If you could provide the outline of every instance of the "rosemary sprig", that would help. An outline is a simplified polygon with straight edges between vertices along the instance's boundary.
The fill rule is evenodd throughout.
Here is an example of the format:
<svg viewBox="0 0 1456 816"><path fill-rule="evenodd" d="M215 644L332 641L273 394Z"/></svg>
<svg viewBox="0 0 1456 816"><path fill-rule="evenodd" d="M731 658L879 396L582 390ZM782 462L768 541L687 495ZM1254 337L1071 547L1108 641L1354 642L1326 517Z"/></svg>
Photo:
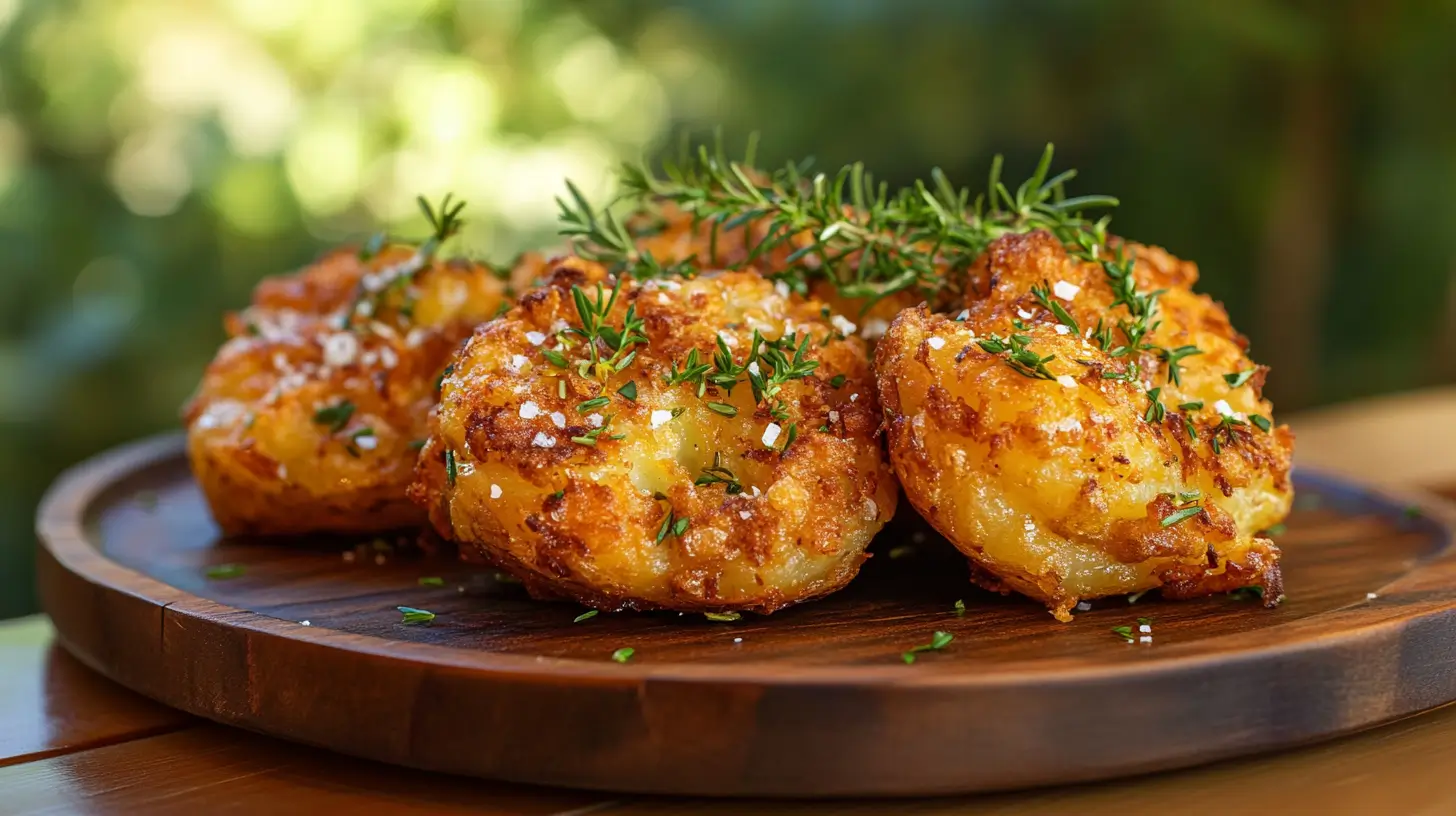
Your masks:
<svg viewBox="0 0 1456 816"><path fill-rule="evenodd" d="M610 314L620 295L625 279L619 277L608 296L599 283L595 286L595 299L590 299L580 286L573 284L571 292L581 325L563 330L563 334L581 336L589 357L578 362L578 374L585 378L592 374L603 377L627 368L636 357L633 345L646 343L645 322L635 313L635 304L629 306L620 329L610 324ZM603 348L612 354L604 361L600 353ZM558 361L547 356L554 364Z"/></svg>
<svg viewBox="0 0 1456 816"><path fill-rule="evenodd" d="M744 488L741 482L731 470L723 465L721 453L715 452L712 467L703 468L701 475L695 479L694 484L698 486L706 486L716 484L724 484L726 495L734 495L741 494Z"/></svg>

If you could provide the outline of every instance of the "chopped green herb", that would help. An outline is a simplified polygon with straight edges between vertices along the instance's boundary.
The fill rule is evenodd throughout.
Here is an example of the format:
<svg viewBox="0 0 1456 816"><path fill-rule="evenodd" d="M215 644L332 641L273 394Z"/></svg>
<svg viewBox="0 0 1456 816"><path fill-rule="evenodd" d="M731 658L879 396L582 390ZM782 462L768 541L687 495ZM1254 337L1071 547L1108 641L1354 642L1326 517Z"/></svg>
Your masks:
<svg viewBox="0 0 1456 816"><path fill-rule="evenodd" d="M632 658L635 653L635 649L631 647L624 647L615 650L611 656L612 660L619 663L626 663Z"/></svg>
<svg viewBox="0 0 1456 816"><path fill-rule="evenodd" d="M580 614L573 619L573 623L580 623L590 619L598 615L600 610L592 609Z"/></svg>
<svg viewBox="0 0 1456 816"><path fill-rule="evenodd" d="M1179 404L1178 409L1182 411L1191 411L1202 410L1205 404L1201 401L1191 401Z"/></svg>
<svg viewBox="0 0 1456 816"><path fill-rule="evenodd" d="M942 631L935 631L929 643L913 647L902 654L902 659L907 665L915 662L917 653L942 650L952 641L954 636L950 633Z"/></svg>
<svg viewBox="0 0 1456 816"><path fill-rule="evenodd" d="M669 535L680 537L689 527L690 519L686 517L677 517L670 506L655 537L655 543L660 543Z"/></svg>
<svg viewBox="0 0 1456 816"><path fill-rule="evenodd" d="M554 366L558 368L564 369L568 368L569 364L566 358L561 352L554 349L550 349L542 348L540 351L543 357Z"/></svg>
<svg viewBox="0 0 1456 816"><path fill-rule="evenodd" d="M1186 357L1201 354L1201 350L1192 345L1185 345L1176 349L1158 348L1158 353L1168 365L1167 379L1170 384L1182 386L1180 361Z"/></svg>
<svg viewBox="0 0 1456 816"><path fill-rule="evenodd" d="M560 379L557 381L558 393L558 398L562 400L566 400L567 390L565 379Z"/></svg>
<svg viewBox="0 0 1456 816"><path fill-rule="evenodd" d="M610 397L601 396L581 402L576 407L577 412L585 414L610 403Z"/></svg>
<svg viewBox="0 0 1456 816"><path fill-rule="evenodd" d="M1144 421L1156 424L1163 422L1165 415L1165 408L1160 400L1161 386L1150 390L1145 394L1149 401L1149 405L1143 417Z"/></svg>
<svg viewBox="0 0 1456 816"><path fill-rule="evenodd" d="M898 560L911 555L915 552L915 548L910 545L897 545L889 550L887 554L891 560Z"/></svg>
<svg viewBox="0 0 1456 816"><path fill-rule="evenodd" d="M445 461L447 480L447 484L453 487L456 483L458 475L458 467L454 451L447 449L445 453Z"/></svg>
<svg viewBox="0 0 1456 816"><path fill-rule="evenodd" d="M1005 364L1024 376L1035 379L1054 380L1055 376L1046 368L1046 363L1055 359L1055 355L1039 356L1028 348L1031 338L1021 334L1012 334L1008 339L993 335L989 338L978 341L979 347L991 354L1007 353Z"/></svg>
<svg viewBox="0 0 1456 816"><path fill-rule="evenodd" d="M703 469L702 474L693 481L695 486L706 486L714 484L724 484L726 495L735 495L743 493L743 485L732 471L722 464L722 458L721 453L715 452L712 466Z"/></svg>
<svg viewBox="0 0 1456 816"><path fill-rule="evenodd" d="M966 606L963 600L957 600L953 607L954 613L959 617L963 617L966 612Z"/></svg>
<svg viewBox="0 0 1456 816"><path fill-rule="evenodd" d="M1229 387L1237 388L1246 384L1254 375L1257 371L1257 367L1247 370L1222 375Z"/></svg>
<svg viewBox="0 0 1456 816"><path fill-rule="evenodd" d="M1272 425L1271 421L1262 415L1254 414L1249 417L1250 421L1262 431L1266 433L1270 432Z"/></svg>
<svg viewBox="0 0 1456 816"><path fill-rule="evenodd" d="M1402 515L1404 519L1411 520L1418 519L1423 516L1423 512L1420 507L1413 505L1407 505L1402 510Z"/></svg>
<svg viewBox="0 0 1456 816"><path fill-rule="evenodd" d="M421 586L434 586L436 587L445 585L444 578L432 576L430 577L420 577L417 583Z"/></svg>
<svg viewBox="0 0 1456 816"><path fill-rule="evenodd" d="M707 402L706 404L709 409L719 414L729 417L734 417L738 413L737 408L729 404L718 402Z"/></svg>
<svg viewBox="0 0 1456 816"><path fill-rule="evenodd" d="M837 389L843 386L847 378L845 374L839 374L830 378L829 382L832 387Z"/></svg>
<svg viewBox="0 0 1456 816"><path fill-rule="evenodd" d="M707 620L718 622L735 622L740 620L742 616L739 612L732 611L723 613L713 612L704 613Z"/></svg>
<svg viewBox="0 0 1456 816"><path fill-rule="evenodd" d="M1111 631L1115 634L1123 638L1126 642L1131 643L1134 641L1133 630L1131 626L1126 625L1111 627Z"/></svg>
<svg viewBox="0 0 1456 816"><path fill-rule="evenodd" d="M425 610L404 606L400 606L396 608L403 616L402 623L409 625L422 624L427 624L433 621L436 617L435 613Z"/></svg>
<svg viewBox="0 0 1456 816"><path fill-rule="evenodd" d="M617 393L629 400L636 401L638 394L637 387L635 381L629 381L617 390Z"/></svg>
<svg viewBox="0 0 1456 816"><path fill-rule="evenodd" d="M1030 292L1040 305L1050 311L1062 325L1067 326L1073 334L1081 335L1081 329L1077 322L1058 301L1052 298L1050 285L1045 281L1040 285L1033 285Z"/></svg>
<svg viewBox="0 0 1456 816"><path fill-rule="evenodd" d="M1181 509L1163 518L1160 523L1163 528L1170 527L1195 516L1203 512L1202 506L1194 506Z"/></svg>
<svg viewBox="0 0 1456 816"><path fill-rule="evenodd" d="M1197 489L1185 492L1179 492L1177 495L1180 503L1184 503L1196 501L1201 498L1201 491Z"/></svg>
<svg viewBox="0 0 1456 816"><path fill-rule="evenodd" d="M226 580L241 577L245 572L245 568L242 564L229 563L209 567L205 572L205 576L211 580Z"/></svg>
<svg viewBox="0 0 1456 816"><path fill-rule="evenodd" d="M331 406L319 409L314 413L313 418L314 423L330 427L330 433L336 433L344 428L357 409L351 401L343 400Z"/></svg>

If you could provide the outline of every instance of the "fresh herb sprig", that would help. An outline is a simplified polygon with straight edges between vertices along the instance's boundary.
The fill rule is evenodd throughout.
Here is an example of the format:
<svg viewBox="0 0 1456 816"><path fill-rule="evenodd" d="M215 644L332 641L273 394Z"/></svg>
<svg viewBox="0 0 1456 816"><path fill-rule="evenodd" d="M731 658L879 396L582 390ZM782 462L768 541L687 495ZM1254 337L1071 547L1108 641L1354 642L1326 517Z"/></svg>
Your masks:
<svg viewBox="0 0 1456 816"><path fill-rule="evenodd" d="M740 480L722 461L722 456L720 452L715 452L712 466L703 468L701 475L696 478L694 482L695 486L707 486L715 484L724 484L726 495L734 495L741 494L744 489Z"/></svg>

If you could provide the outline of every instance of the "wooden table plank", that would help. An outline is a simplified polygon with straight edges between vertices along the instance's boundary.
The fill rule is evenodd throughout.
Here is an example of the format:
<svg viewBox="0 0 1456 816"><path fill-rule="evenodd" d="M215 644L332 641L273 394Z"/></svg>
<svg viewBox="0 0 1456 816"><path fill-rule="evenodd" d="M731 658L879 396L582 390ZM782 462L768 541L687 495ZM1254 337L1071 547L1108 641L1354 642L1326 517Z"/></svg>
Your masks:
<svg viewBox="0 0 1456 816"><path fill-rule="evenodd" d="M157 736L0 769L1 811L15 815L69 812L171 814L286 813L452 814L543 815L592 813L612 803L612 798L601 794L540 789L431 774L362 761L213 725L205 725Z"/></svg>
<svg viewBox="0 0 1456 816"><path fill-rule="evenodd" d="M1343 404L1291 416L1287 419L1296 436L1295 466L1310 466L1368 481L1403 487L1448 485L1456 490L1456 385Z"/></svg>
<svg viewBox="0 0 1456 816"><path fill-rule="evenodd" d="M37 616L0 624L0 731L0 767L178 729L196 722L193 718L139 696L90 671L52 642L52 631L47 619Z"/></svg>

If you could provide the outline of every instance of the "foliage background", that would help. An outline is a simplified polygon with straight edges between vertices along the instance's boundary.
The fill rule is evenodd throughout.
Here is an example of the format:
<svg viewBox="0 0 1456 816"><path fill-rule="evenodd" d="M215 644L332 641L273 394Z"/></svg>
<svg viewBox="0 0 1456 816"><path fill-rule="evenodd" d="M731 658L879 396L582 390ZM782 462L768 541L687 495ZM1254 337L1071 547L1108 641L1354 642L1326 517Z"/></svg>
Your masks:
<svg viewBox="0 0 1456 816"><path fill-rule="evenodd" d="M1226 302L1260 360L1276 367L1270 390L1283 410L1456 379L1456 47L1456 3L1236 0L1207 3L901 0L625 0L597 3L538 0L0 0L0 590L0 617L33 609L31 516L42 490L62 468L106 447L170 427L221 335L220 313L242 303L258 277L291 269L328 245L383 226L419 234L412 196L456 191L470 202L462 251L499 259L553 241L553 201L564 175L601 194L617 160L655 151L680 129L723 126L731 143L761 129L766 160L816 154L824 165L862 159L891 182L906 182L939 164L960 182L977 184L996 151L1020 174L1048 140L1058 144L1058 166L1082 169L1073 190L1120 195L1117 229L1201 262L1205 289Z"/></svg>

